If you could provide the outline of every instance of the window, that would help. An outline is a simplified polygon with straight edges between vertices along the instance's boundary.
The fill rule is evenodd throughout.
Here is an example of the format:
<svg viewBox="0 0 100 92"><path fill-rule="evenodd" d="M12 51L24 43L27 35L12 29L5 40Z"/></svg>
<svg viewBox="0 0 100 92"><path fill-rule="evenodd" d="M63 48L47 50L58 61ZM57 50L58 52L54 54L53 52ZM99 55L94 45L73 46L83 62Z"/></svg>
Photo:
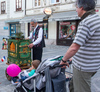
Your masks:
<svg viewBox="0 0 100 92"><path fill-rule="evenodd" d="M1 14L4 14L6 10L6 5L5 1L3 2L1 2Z"/></svg>
<svg viewBox="0 0 100 92"><path fill-rule="evenodd" d="M21 32L21 24L16 24L16 31L17 33Z"/></svg>
<svg viewBox="0 0 100 92"><path fill-rule="evenodd" d="M75 36L76 24L75 22L59 22L60 27L59 25L60 28L59 33L59 39L74 39Z"/></svg>
<svg viewBox="0 0 100 92"><path fill-rule="evenodd" d="M51 0L51 2L52 4L60 2L60 0Z"/></svg>
<svg viewBox="0 0 100 92"><path fill-rule="evenodd" d="M10 24L10 36L15 36L15 34L21 32L21 24Z"/></svg>
<svg viewBox="0 0 100 92"><path fill-rule="evenodd" d="M16 11L21 11L22 9L22 0L16 0Z"/></svg>
<svg viewBox="0 0 100 92"><path fill-rule="evenodd" d="M41 0L35 0L35 2L34 6L36 7L41 5L40 1L41 3Z"/></svg>

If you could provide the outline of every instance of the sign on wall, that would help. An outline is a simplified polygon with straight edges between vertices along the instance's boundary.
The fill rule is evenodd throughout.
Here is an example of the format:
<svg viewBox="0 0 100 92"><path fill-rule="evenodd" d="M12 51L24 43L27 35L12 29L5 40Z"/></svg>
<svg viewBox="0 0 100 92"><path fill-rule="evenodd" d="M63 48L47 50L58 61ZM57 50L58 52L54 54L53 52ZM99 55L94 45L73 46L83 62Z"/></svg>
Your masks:
<svg viewBox="0 0 100 92"><path fill-rule="evenodd" d="M8 27L6 26L5 25L4 30L8 30Z"/></svg>

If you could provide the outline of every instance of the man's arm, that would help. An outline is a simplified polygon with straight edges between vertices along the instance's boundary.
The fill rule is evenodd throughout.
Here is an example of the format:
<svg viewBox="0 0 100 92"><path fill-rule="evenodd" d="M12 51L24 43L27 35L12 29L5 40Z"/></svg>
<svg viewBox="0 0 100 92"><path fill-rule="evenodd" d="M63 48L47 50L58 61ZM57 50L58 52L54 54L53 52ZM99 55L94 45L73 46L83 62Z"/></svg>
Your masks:
<svg viewBox="0 0 100 92"><path fill-rule="evenodd" d="M29 37L25 38L26 39L32 39L32 33L34 32L31 32Z"/></svg>
<svg viewBox="0 0 100 92"><path fill-rule="evenodd" d="M81 46L75 43L73 43L69 48L66 53L64 57L61 59L64 60L60 62L60 64L67 64L69 67L69 64L67 62L65 63L63 61L66 61L75 55L78 50L79 50L80 47Z"/></svg>
<svg viewBox="0 0 100 92"><path fill-rule="evenodd" d="M38 38L32 43L27 47L31 48L35 45L39 44L42 40L43 33L43 29L41 27L38 34Z"/></svg>

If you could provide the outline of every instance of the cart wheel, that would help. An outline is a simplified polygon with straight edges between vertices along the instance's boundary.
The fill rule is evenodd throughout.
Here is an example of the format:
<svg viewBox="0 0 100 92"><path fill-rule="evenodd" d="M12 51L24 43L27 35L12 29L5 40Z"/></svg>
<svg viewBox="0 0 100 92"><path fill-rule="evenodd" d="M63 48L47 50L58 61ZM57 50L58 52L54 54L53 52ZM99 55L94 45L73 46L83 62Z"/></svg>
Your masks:
<svg viewBox="0 0 100 92"><path fill-rule="evenodd" d="M7 73L7 68L5 71L6 78L10 81L11 81L11 75L10 77Z"/></svg>

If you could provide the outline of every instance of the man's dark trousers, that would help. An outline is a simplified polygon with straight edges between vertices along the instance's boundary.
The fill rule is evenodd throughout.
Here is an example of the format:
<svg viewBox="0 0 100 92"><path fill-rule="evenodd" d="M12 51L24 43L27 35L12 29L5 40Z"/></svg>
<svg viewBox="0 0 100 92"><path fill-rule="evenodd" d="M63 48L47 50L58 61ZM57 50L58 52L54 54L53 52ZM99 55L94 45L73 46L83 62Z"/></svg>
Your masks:
<svg viewBox="0 0 100 92"><path fill-rule="evenodd" d="M33 60L37 60L36 59L41 61L42 56L43 48L35 47L33 47L32 51L33 49Z"/></svg>

